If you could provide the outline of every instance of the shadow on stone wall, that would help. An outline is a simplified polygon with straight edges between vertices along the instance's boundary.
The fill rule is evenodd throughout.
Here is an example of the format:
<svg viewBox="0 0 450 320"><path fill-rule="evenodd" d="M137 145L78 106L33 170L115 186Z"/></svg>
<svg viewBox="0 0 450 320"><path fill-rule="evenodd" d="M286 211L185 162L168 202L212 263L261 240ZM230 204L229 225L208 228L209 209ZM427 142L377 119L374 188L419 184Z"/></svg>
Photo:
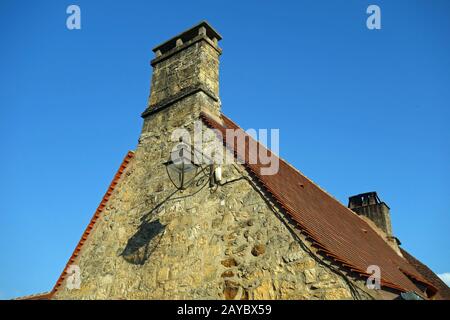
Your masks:
<svg viewBox="0 0 450 320"><path fill-rule="evenodd" d="M148 259L157 246L162 236L165 226L161 224L159 220L156 220L151 222L143 221L137 232L129 239L126 246L123 251L120 255L128 262L132 264L139 265L143 265Z"/></svg>

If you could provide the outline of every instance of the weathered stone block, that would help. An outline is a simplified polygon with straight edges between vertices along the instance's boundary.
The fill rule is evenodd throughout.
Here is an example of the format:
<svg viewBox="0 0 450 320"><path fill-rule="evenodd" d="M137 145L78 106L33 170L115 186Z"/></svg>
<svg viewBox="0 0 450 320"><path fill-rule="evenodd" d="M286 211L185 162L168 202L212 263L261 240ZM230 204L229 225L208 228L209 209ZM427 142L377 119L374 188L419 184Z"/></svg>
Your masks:
<svg viewBox="0 0 450 320"><path fill-rule="evenodd" d="M304 271L305 281L308 284L312 283L316 281L317 274L315 269L309 269Z"/></svg>
<svg viewBox="0 0 450 320"><path fill-rule="evenodd" d="M258 244L254 246L251 252L253 256L259 256L265 253L266 249L265 245L261 244Z"/></svg>

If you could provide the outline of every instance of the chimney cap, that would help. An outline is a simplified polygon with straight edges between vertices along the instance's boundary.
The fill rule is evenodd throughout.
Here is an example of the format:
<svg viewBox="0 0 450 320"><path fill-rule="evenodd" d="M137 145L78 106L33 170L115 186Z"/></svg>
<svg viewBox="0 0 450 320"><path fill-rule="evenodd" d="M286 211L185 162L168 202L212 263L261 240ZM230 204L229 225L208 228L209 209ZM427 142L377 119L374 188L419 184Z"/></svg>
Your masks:
<svg viewBox="0 0 450 320"><path fill-rule="evenodd" d="M366 192L351 196L348 198L351 200L363 198L373 197L374 198L380 202L381 202L378 196L376 191L372 191L370 192Z"/></svg>
<svg viewBox="0 0 450 320"><path fill-rule="evenodd" d="M355 195L349 197L349 202L348 207L352 209L356 207L367 206L365 205L376 204L383 204L388 208L389 208L379 197L375 191L371 191L373 192L367 192Z"/></svg>
<svg viewBox="0 0 450 320"><path fill-rule="evenodd" d="M159 51L164 54L166 52L176 47L177 42L180 38L183 43L193 39L198 36L202 27L204 28L205 35L212 40L216 37L217 41L222 39L221 35L206 21L204 20L190 28L157 46L152 49L153 53Z"/></svg>

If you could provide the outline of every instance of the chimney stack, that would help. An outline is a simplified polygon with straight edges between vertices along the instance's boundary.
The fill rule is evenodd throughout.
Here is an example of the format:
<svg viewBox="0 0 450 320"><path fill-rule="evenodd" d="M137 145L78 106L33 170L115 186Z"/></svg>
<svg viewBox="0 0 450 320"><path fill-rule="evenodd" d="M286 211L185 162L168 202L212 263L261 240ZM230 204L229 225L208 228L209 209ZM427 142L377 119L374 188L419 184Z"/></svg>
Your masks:
<svg viewBox="0 0 450 320"><path fill-rule="evenodd" d="M362 215L368 218L380 229L386 234L388 238L393 238L392 231L390 215L390 209L385 203L381 201L376 192L368 192L349 197L349 202L348 207L352 210L359 215Z"/></svg>
<svg viewBox="0 0 450 320"><path fill-rule="evenodd" d="M202 22L157 46L153 50L155 56L151 63L153 70L151 85L151 92L146 110L141 114L145 121L153 115L176 104L178 105L177 112L190 113L196 113L201 109L207 111L213 115L220 115L219 84L219 57L222 51L217 44L223 38L206 21Z"/></svg>

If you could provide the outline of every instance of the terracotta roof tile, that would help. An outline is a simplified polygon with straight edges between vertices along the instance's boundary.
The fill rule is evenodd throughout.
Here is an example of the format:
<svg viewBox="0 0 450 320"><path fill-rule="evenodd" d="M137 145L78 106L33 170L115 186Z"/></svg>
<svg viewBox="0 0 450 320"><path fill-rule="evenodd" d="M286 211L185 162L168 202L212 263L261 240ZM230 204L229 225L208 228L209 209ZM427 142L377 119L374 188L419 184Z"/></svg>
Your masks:
<svg viewBox="0 0 450 320"><path fill-rule="evenodd" d="M403 255L410 264L413 265L418 272L438 289L436 296L437 299L441 299L450 300L450 289L431 269L422 263L402 248L400 248Z"/></svg>

